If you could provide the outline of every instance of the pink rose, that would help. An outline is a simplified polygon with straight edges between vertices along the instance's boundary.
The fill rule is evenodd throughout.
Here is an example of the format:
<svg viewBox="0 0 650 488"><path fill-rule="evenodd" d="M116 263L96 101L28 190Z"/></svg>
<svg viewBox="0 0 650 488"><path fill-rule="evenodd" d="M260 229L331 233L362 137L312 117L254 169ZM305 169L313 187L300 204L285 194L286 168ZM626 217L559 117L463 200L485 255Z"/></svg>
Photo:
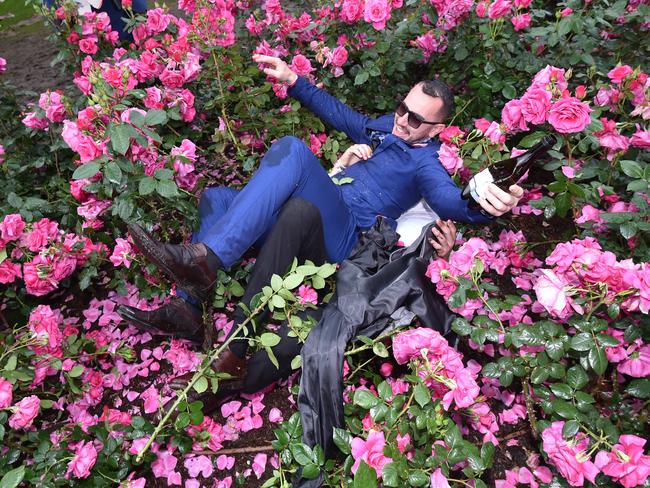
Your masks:
<svg viewBox="0 0 650 488"><path fill-rule="evenodd" d="M86 54L92 55L98 52L98 48L97 44L98 40L96 36L92 36L83 39L79 41L79 47L80 51Z"/></svg>
<svg viewBox="0 0 650 488"><path fill-rule="evenodd" d="M438 156L440 161L449 174L454 174L463 167L463 159L459 156L457 147L446 144L448 143L443 143L439 151Z"/></svg>
<svg viewBox="0 0 650 488"><path fill-rule="evenodd" d="M66 477L72 474L77 478L87 478L90 474L90 472L96 461L98 453L91 441L83 441L77 445L74 458L70 462L67 468Z"/></svg>
<svg viewBox="0 0 650 488"><path fill-rule="evenodd" d="M497 19L503 17L508 14L512 7L512 2L509 0L494 0L494 2L489 6L488 11L488 17L491 19Z"/></svg>
<svg viewBox="0 0 650 488"><path fill-rule="evenodd" d="M547 118L547 114L551 106L551 93L543 89L531 87L524 95L521 99L521 111L525 121L536 125L544 123Z"/></svg>
<svg viewBox="0 0 650 488"><path fill-rule="evenodd" d="M613 446L611 452L601 451L596 455L595 462L596 466L601 469L603 473L611 477L618 482L625 488L631 488L643 485L650 475L650 456L644 454L644 447L646 440L634 435L621 435L617 443Z"/></svg>
<svg viewBox="0 0 650 488"><path fill-rule="evenodd" d="M642 149L650 150L650 131L646 130L639 130L637 127L637 132L629 139L629 143L633 146Z"/></svg>
<svg viewBox="0 0 650 488"><path fill-rule="evenodd" d="M40 409L40 400L37 396L34 395L26 397L12 407L10 408L14 413L9 418L9 426L13 429L23 429L29 427L38 414Z"/></svg>
<svg viewBox="0 0 650 488"><path fill-rule="evenodd" d="M384 433L370 430L366 441L360 438L353 438L351 445L352 456L356 460L352 467L352 473L356 473L361 460L376 471L378 478L381 478L383 466L393 460L382 453L385 446L385 440Z"/></svg>
<svg viewBox="0 0 650 488"><path fill-rule="evenodd" d="M94 141L92 137L81 135L76 150L80 157L81 162L84 163L95 159L102 155L103 151L101 145Z"/></svg>
<svg viewBox="0 0 650 488"><path fill-rule="evenodd" d="M553 86L562 92L567 89L568 85L565 75L565 70L561 68L557 68L548 64L546 67L541 70L535 75L531 84L531 88L533 87L545 89Z"/></svg>
<svg viewBox="0 0 650 488"><path fill-rule="evenodd" d="M332 53L332 58L331 62L333 66L339 67L343 66L347 62L348 56L347 50L342 46L337 46Z"/></svg>
<svg viewBox="0 0 650 488"><path fill-rule="evenodd" d="M511 22L513 25L515 31L519 31L527 28L530 26L532 19L529 13L517 15L511 18Z"/></svg>
<svg viewBox="0 0 650 488"><path fill-rule="evenodd" d="M643 378L650 375L650 345L645 345L638 351L633 353L625 360L618 365L617 370L621 373L637 378Z"/></svg>
<svg viewBox="0 0 650 488"><path fill-rule="evenodd" d="M185 78L183 74L180 70L173 69L168 66L163 71L159 76L160 79L164 86L168 88L181 88L185 82Z"/></svg>
<svg viewBox="0 0 650 488"><path fill-rule="evenodd" d="M60 255L55 257L53 261L52 266L51 276L55 281L59 282L72 274L77 266L77 262L76 258L71 256Z"/></svg>
<svg viewBox="0 0 650 488"><path fill-rule="evenodd" d="M557 132L564 134L582 132L590 122L590 115L591 110L587 104L574 97L564 97L553 104L549 112L548 121Z"/></svg>
<svg viewBox="0 0 650 488"><path fill-rule="evenodd" d="M25 227L25 223L22 218L21 214L10 214L5 216L4 220L0 224L0 238L6 242L18 240L21 236Z"/></svg>
<svg viewBox="0 0 650 488"><path fill-rule="evenodd" d="M511 132L523 131L528 130L527 124L522 115L522 105L520 100L516 99L515 100L511 100L505 104L501 114L503 123L508 131Z"/></svg>
<svg viewBox="0 0 650 488"><path fill-rule="evenodd" d="M318 301L318 296L316 291L311 287L307 285L301 285L298 290L299 300L302 305L309 303L316 305Z"/></svg>
<svg viewBox="0 0 650 488"><path fill-rule="evenodd" d="M2 73L6 71L6 69L7 63L5 58L0 57L0 73Z"/></svg>
<svg viewBox="0 0 650 488"><path fill-rule="evenodd" d="M13 385L3 377L0 377L0 409L4 409L9 407L11 405L13 397Z"/></svg>
<svg viewBox="0 0 650 488"><path fill-rule="evenodd" d="M583 486L585 479L595 484L595 477L599 473L599 469L583 454L587 451L588 445L588 440L584 434L580 433L572 439L570 444L563 438L562 431L565 421L555 421L547 428L542 432L543 446L543 451L548 455L549 459L571 486Z"/></svg>
<svg viewBox="0 0 650 488"><path fill-rule="evenodd" d="M567 297L565 291L568 283L562 275L559 276L551 270L545 269L539 270L540 275L535 283L534 287L539 303L543 305L548 312L558 316L563 312L567 304Z"/></svg>
<svg viewBox="0 0 650 488"><path fill-rule="evenodd" d="M364 9L364 20L369 23L371 23L376 30L382 30L385 28L386 22L390 17L391 13L391 6L389 0L367 0Z"/></svg>
<svg viewBox="0 0 650 488"><path fill-rule="evenodd" d="M115 267L123 265L127 268L131 268L130 267L133 252L130 243L126 239L118 238L116 240L116 246L115 246L112 254L109 259L114 265Z"/></svg>
<svg viewBox="0 0 650 488"><path fill-rule="evenodd" d="M14 283L15 279L21 277L21 265L13 263L10 260L6 259L0 264L0 283L5 284Z"/></svg>
<svg viewBox="0 0 650 488"><path fill-rule="evenodd" d="M611 79L613 83L619 84L623 82L626 77L633 73L633 71L631 67L627 65L619 65L609 71L607 76Z"/></svg>
<svg viewBox="0 0 650 488"><path fill-rule="evenodd" d="M170 16L166 14L162 8L155 8L147 11L147 21L146 26L149 31L154 34L159 33L165 30L169 24L171 20Z"/></svg>
<svg viewBox="0 0 650 488"><path fill-rule="evenodd" d="M36 116L34 112L28 112L22 120L22 123L27 127L33 129L44 129L48 127L48 122L47 118L40 118Z"/></svg>
<svg viewBox="0 0 650 488"><path fill-rule="evenodd" d="M567 7L560 11L561 18L562 17L566 17L572 14L573 12L573 10L571 8Z"/></svg>
<svg viewBox="0 0 650 488"><path fill-rule="evenodd" d="M339 16L344 22L352 24L358 21L363 17L364 11L364 4L363 0L344 0L341 6L341 10Z"/></svg>
<svg viewBox="0 0 650 488"><path fill-rule="evenodd" d="M30 313L28 326L34 337L38 339L42 345L29 347L33 350L38 354L48 353L57 356L61 349L64 337L61 327L63 320L62 316L59 310L52 310L49 305L39 305Z"/></svg>
<svg viewBox="0 0 650 488"><path fill-rule="evenodd" d="M290 66L292 70L297 74L301 76L305 76L309 74L315 70L312 66L308 58L301 54L299 54L293 57L292 62Z"/></svg>

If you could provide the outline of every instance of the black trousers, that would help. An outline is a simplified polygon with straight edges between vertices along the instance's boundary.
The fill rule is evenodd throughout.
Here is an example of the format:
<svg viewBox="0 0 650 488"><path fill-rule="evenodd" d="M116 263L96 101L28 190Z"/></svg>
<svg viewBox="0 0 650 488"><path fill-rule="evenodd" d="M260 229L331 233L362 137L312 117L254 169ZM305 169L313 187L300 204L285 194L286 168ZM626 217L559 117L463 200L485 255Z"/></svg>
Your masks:
<svg viewBox="0 0 650 488"><path fill-rule="evenodd" d="M296 257L300 263L309 260L320 266L327 261L327 257L321 216L317 207L304 199L294 198L284 204L278 215L278 219L259 252L244 295L241 299L248 306L254 296L262 291L263 287L269 285L273 274L284 275ZM302 345L296 337L288 337L288 326L284 322L277 333L281 338L279 344L272 348L280 366L280 370L271 362L265 350L259 351L248 360L248 372L244 382L243 393L253 393L292 373L290 362L300 351ZM248 349L247 338L235 336L229 348L240 357L244 357ZM234 312L234 325L230 335L233 335L237 326L247 318L240 307ZM318 320L319 311L310 311L310 315Z"/></svg>

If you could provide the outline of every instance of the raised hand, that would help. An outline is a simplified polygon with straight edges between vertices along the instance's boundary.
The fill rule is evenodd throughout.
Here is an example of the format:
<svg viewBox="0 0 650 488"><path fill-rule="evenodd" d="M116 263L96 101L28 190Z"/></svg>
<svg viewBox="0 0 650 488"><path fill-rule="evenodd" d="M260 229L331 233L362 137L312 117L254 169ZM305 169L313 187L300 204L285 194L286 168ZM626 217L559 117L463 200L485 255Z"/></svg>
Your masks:
<svg viewBox="0 0 650 488"><path fill-rule="evenodd" d="M281 82L287 82L291 84L295 82L298 76L295 72L292 71L287 63L278 57L268 56L260 54L254 54L252 57L253 61L261 65L260 68L265 74L274 78Z"/></svg>

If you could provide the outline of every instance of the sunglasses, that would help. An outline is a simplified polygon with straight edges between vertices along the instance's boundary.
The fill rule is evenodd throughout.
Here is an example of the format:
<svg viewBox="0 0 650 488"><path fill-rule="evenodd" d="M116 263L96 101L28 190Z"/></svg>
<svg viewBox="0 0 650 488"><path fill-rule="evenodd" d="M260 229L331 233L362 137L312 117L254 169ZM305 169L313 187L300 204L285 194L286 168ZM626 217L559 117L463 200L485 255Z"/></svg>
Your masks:
<svg viewBox="0 0 650 488"><path fill-rule="evenodd" d="M420 115L409 110L405 103L402 101L400 101L395 109L395 113L400 117L405 116L403 115L408 114L408 124L411 128L415 129L419 128L422 124L426 124L433 125L442 124L445 122L440 122L428 121L424 120Z"/></svg>

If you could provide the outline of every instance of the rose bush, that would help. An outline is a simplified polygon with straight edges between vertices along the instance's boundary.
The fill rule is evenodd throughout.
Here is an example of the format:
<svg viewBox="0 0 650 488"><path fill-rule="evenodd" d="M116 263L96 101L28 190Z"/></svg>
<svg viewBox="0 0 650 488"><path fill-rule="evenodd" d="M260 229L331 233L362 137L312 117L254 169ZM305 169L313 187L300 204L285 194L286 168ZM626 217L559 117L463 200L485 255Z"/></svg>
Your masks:
<svg viewBox="0 0 650 488"><path fill-rule="evenodd" d="M105 14L79 13L70 1L42 11L56 29L54 36L75 88L29 95L1 80L9 66L0 59L0 313L0 474L35 485L142 486L155 478L172 485L254 486L253 476L284 487L299 468L307 478L322 472L329 485L382 486L569 486L648 483L647 402L650 397L648 218L650 85L641 53L650 11L644 1L584 2L433 0L422 2L343 0L308 9L285 3L179 0L177 14L161 6L128 18L134 41L121 45ZM223 405L220 418L204 418L200 404L177 400L168 385L172 378L198 369L193 388L200 392L219 384L206 370L204 356L184 342L155 339L123 324L115 311L117 304L157 308L170 291L151 267L145 267L125 232L127 220L141 222L168 240L185 240L196 223L197 200L206 185L244 183L273 139L289 134L301 136L324 161L334 161L347 142L286 96L287 87L262 75L249 58L253 52L283 56L293 69L371 116L386 113L417 79L437 75L453 87L459 109L442 135L441 163L462 184L483 166L529 148L547 132L558 139L543 169L530 171L524 198L511 216L482 229L463 228L464 239L448 261L432 260L426 273L455 312L458 347L432 330L416 328L354 345L346 355L346 428L335 431L335 443L347 457L342 463L324 459L322 449L301 444L299 417L292 415L276 429L275 454L258 453L244 470L222 451L228 443L264 424L263 394ZM278 320L289 317L292 333L304 339L311 326L294 312L324 300L319 294L334 269L294 266L286 280L277 279L251 307L254 312L269 307ZM247 266L220 273L212 319L220 338L233 324L228 317L244 289ZM526 464L493 469L494 458L507 450L530 453ZM172 425L157 422L154 415L175 401L177 415ZM271 350L278 337L266 332L253 345ZM268 421L282 423L282 415L272 410Z"/></svg>

